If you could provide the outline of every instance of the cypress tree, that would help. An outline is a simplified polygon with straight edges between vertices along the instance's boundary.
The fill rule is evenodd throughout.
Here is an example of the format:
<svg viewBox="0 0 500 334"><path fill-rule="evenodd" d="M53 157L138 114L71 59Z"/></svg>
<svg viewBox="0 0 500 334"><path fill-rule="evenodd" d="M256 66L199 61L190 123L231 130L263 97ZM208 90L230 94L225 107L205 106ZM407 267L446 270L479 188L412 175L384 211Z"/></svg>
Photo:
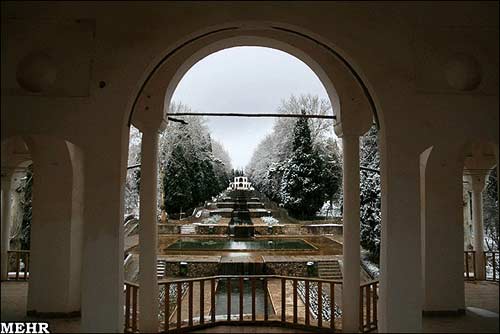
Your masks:
<svg viewBox="0 0 500 334"><path fill-rule="evenodd" d="M165 176L163 180L165 199L165 208L168 213L173 214L181 212L181 209L186 210L192 207L193 199L190 166L189 162L187 161L185 151L182 145L178 144L173 150L170 158L165 169Z"/></svg>
<svg viewBox="0 0 500 334"><path fill-rule="evenodd" d="M293 145L291 157L285 162L283 175L281 181L280 197L284 205L292 216L302 218L311 217L317 212L324 202L324 188L322 184L322 178L321 161L318 152L314 149L311 137L311 133L307 118L299 118L296 122L294 129Z"/></svg>

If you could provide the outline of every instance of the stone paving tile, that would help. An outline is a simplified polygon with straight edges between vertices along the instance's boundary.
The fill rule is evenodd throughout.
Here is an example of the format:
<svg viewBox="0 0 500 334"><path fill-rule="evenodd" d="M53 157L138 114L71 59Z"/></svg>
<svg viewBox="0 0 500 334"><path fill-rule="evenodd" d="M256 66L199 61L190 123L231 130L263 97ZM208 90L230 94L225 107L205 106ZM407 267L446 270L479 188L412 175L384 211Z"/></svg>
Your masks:
<svg viewBox="0 0 500 334"><path fill-rule="evenodd" d="M47 321L49 324L49 330L54 333L80 333L80 318L54 319L48 319L48 320L36 317L30 317L26 316L27 301L28 283L26 282L1 282L1 310L0 312L2 321L21 321L32 322Z"/></svg>

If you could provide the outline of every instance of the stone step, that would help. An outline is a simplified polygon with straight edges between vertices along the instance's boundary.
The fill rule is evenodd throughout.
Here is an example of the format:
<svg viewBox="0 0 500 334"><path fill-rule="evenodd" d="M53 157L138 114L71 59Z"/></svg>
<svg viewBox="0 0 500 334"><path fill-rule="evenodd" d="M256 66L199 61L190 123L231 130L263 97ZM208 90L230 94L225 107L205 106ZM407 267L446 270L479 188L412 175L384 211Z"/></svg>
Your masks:
<svg viewBox="0 0 500 334"><path fill-rule="evenodd" d="M162 260L158 260L157 263L157 278L160 279L164 277L165 276L166 266L166 262Z"/></svg>
<svg viewBox="0 0 500 334"><path fill-rule="evenodd" d="M195 234L196 230L194 225L182 225L180 228L180 234Z"/></svg>
<svg viewBox="0 0 500 334"><path fill-rule="evenodd" d="M342 279L343 277L339 262L334 260L335 261L331 261L319 262L318 265L318 275L320 278L333 279Z"/></svg>

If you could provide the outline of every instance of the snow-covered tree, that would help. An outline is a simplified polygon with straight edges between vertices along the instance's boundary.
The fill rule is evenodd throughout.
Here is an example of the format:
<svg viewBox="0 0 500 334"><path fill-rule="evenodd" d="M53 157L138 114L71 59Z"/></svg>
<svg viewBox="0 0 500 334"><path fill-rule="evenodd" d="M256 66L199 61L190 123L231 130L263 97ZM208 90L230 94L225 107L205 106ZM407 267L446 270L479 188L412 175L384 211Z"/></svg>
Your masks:
<svg viewBox="0 0 500 334"><path fill-rule="evenodd" d="M176 122L170 122L165 130L160 136L160 157L159 161L161 178L167 180L162 183L163 194L159 197L164 198L164 205L169 213L179 213L181 208L186 211L195 207L219 193L228 186L229 178L228 171L232 169L229 155L221 145L212 140L204 119L200 117L182 117L187 124L183 124ZM186 105L173 103L169 110L176 112L190 112L190 108ZM176 173L180 173L179 168L176 164L181 162L186 166L186 180L179 180ZM181 201L181 190L189 194ZM177 156L182 150L183 160Z"/></svg>
<svg viewBox="0 0 500 334"><path fill-rule="evenodd" d="M186 153L182 145L176 145L173 150L165 168L165 176L163 179L163 184L165 196L165 201L164 205L167 212L172 213L179 213L193 204L193 190L192 188L194 183L191 179L192 176L189 162L186 158Z"/></svg>
<svg viewBox="0 0 500 334"><path fill-rule="evenodd" d="M209 131L204 119L200 117L182 117L187 124L182 124L178 122L169 122L165 130L159 136L158 168L159 172L158 185L158 212L166 208L173 214L179 213L181 208L186 212L217 194L228 186L231 169L231 161L227 152L221 144L211 139ZM125 214L139 215L139 197L141 153L141 132L132 126L130 131L129 154L128 165L135 168L128 169L125 190ZM171 103L170 112L187 112L191 111L190 107L180 103ZM175 175L181 173L186 180L176 179ZM184 198L179 194L185 193ZM183 182L189 182L188 186Z"/></svg>
<svg viewBox="0 0 500 334"><path fill-rule="evenodd" d="M483 211L486 242L486 246L489 251L499 251L499 240L500 236L498 199L497 180L497 171L495 167L490 173L487 179L486 187L483 193L484 200Z"/></svg>
<svg viewBox="0 0 500 334"><path fill-rule="evenodd" d="M362 168L360 172L360 191L361 195L360 202L360 214L361 224L360 228L361 232L360 239L361 244L369 253L370 259L377 263L379 262L380 249L381 215L381 195L380 172L378 172L380 167L380 158L378 148L378 132L376 127L372 127L361 139L360 152L360 164Z"/></svg>
<svg viewBox="0 0 500 334"><path fill-rule="evenodd" d="M281 180L280 197L284 205L293 216L298 217L309 217L314 215L320 208L324 202L324 188L322 176L322 163L318 152L314 149L307 118L299 118L296 122L294 129L293 145L291 156L285 163L283 167L283 175Z"/></svg>
<svg viewBox="0 0 500 334"><path fill-rule="evenodd" d="M250 161L246 168L246 173L256 188L265 194L271 199L277 201L283 201L280 197L281 181L286 169L286 165L292 154L293 148L293 137L296 118L278 118L275 122L272 133L264 138L259 144L254 152ZM324 183L324 200L336 199L340 191L341 181L341 163L340 152L333 137L333 121L323 119L310 119L308 122L312 144L319 155L323 167L321 175ZM278 113L291 114L299 114L303 109L307 114L316 115L328 115L331 111L330 101L311 95L303 95L296 97L292 95L289 99L283 101L278 109Z"/></svg>
<svg viewBox="0 0 500 334"><path fill-rule="evenodd" d="M133 126L130 127L129 144L128 166L134 168L127 168L127 175L125 185L125 212L126 216L132 214L138 217L139 213L139 199L140 173L141 153L141 140L142 136L139 130Z"/></svg>
<svg viewBox="0 0 500 334"><path fill-rule="evenodd" d="M17 236L19 240L20 244L22 250L30 250L31 223L32 225L32 199L33 177L33 166L31 163L26 170L26 175L22 178L19 186L15 191L21 194L20 207L22 211L22 220L21 227Z"/></svg>

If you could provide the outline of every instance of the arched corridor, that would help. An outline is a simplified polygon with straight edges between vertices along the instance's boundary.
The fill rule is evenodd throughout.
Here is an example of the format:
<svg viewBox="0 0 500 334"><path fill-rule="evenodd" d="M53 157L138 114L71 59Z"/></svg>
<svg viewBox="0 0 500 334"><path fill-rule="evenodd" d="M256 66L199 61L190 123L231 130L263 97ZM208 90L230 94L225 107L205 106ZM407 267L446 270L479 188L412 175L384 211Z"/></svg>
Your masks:
<svg viewBox="0 0 500 334"><path fill-rule="evenodd" d="M136 126L142 133L140 230L141 263L138 295L139 331L154 331L158 328L157 229L157 158L158 134L169 121L171 96L184 74L198 61L221 49L245 45L270 47L289 53L306 63L323 83L333 106L335 129L343 144L343 254L345 258L342 295L344 332L359 330L360 279L359 139L375 122L379 127L381 194L382 208L379 299L375 303L379 332L419 332L429 329L421 312L462 311L467 307L467 291L464 287L463 175L471 187L475 260L478 271L482 265L480 199L483 177L476 172L498 167L499 128L498 81L498 3L474 2L400 3L352 3L322 2L315 4L300 2L237 3L151 2L124 3L36 2L2 2L2 96L1 119L2 165L2 281L6 276L9 221L7 206L12 168L27 160L33 161L33 222L26 312L69 314L81 313L80 332L123 332L127 294L124 290L124 197L130 125ZM21 148L22 155L9 157L10 145Z"/></svg>

